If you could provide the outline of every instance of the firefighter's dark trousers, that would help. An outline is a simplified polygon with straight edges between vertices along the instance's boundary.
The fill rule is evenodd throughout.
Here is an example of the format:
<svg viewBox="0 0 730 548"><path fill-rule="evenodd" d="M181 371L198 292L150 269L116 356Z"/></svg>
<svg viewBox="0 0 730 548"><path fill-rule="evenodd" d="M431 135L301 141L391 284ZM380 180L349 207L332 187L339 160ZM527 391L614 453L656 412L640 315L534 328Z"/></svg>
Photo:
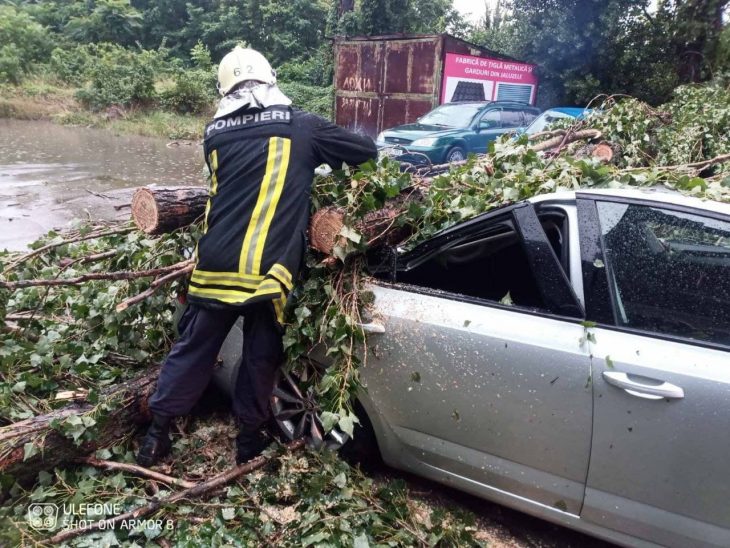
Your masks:
<svg viewBox="0 0 730 548"><path fill-rule="evenodd" d="M234 310L204 308L191 304L182 316L179 325L180 337L173 346L161 370L156 391L148 403L152 412L168 418L187 414L198 400L209 383L218 354L223 342L239 316L244 316L242 362L239 371L233 399L233 410L242 428L253 431L261 427L270 418L269 401L273 388L276 371L283 359L282 338L282 329L276 320L272 303L267 301L250 305Z"/></svg>

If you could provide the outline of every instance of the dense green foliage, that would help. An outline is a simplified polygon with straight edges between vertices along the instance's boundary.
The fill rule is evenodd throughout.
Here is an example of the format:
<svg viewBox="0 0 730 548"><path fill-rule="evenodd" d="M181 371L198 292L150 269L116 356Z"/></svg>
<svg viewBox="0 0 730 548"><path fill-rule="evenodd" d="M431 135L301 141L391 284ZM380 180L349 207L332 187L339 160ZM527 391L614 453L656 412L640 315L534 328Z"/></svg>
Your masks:
<svg viewBox="0 0 730 548"><path fill-rule="evenodd" d="M448 0L382 2L367 0L357 3L355 11L338 17L336 0L194 0L187 2L180 0L153 1L143 0L55 0L40 2L25 0L0 7L0 32L4 38L0 53L0 82L17 82L34 74L52 75L61 83L79 88L77 96L90 109L101 110L112 105L137 108L161 108L180 113L210 113L216 100L214 65L236 44L243 43L262 51L279 71L283 89L299 107L331 118L333 65L330 36L342 32L358 34L391 32L395 29L410 32L441 32L458 19Z"/></svg>
<svg viewBox="0 0 730 548"><path fill-rule="evenodd" d="M657 109L651 108L634 99L625 99L616 104L612 97L606 104L613 106L604 114L596 115L586 122L592 127L602 130L606 139L623 144L622 154L619 161L622 166L631 167L651 165L677 165L698 162L730 152L730 80L718 79L703 86L688 85L677 88L672 101ZM730 167L726 163L715 169L727 171Z"/></svg>
<svg viewBox="0 0 730 548"><path fill-rule="evenodd" d="M8 81L17 83L24 75L28 73L33 63L41 59L49 52L44 30L42 26L26 13L15 9L13 7L0 5L0 34L2 38L0 45L0 82Z"/></svg>
<svg viewBox="0 0 730 548"><path fill-rule="evenodd" d="M32 337L6 337L0 349L0 422L5 423L47 412L56 393L65 390L88 389L95 392L107 385L137 374L140 368L160 360L169 341L172 297L165 290L140 305L119 314L113 307L126 296L133 295L147 287L148 280L110 282L106 281L90 282L79 286L35 287L13 292L0 289L1 313L4 319L5 309L32 313L32 318L24 321L24 330ZM61 245L4 273L3 277L8 280L72 277L87 273L152 268L171 265L181 260L183 252L192 246L191 234L186 232L157 239L146 238L141 233L127 229L117 234ZM83 265L83 257L110 250L117 251L113 257ZM63 242L61 236L52 232L41 242L32 247ZM0 271L13 264L12 254L3 251L0 255ZM90 226L82 225L71 235L75 237L94 233Z"/></svg>
<svg viewBox="0 0 730 548"><path fill-rule="evenodd" d="M727 24L728 0L659 1L641 0L502 0L491 10L487 8L480 24L472 25L453 9L451 0L359 0L345 3L338 0L89 0L23 0L0 7L0 33L5 37L0 48L0 82L17 82L31 74L51 72L63 82L85 88L80 96L94 109L114 104L158 106L184 113L209 111L216 98L208 74L191 54L194 48L208 48L211 67L236 43L245 43L263 52L280 72L281 81L289 85L296 106L330 115L333 62L330 38L339 35L364 35L448 32L513 57L538 64L541 81L538 103L544 107L560 104L585 104L600 93L625 93L654 105L670 100L673 89L680 84L703 81L730 69L730 28ZM153 53L160 62L137 78L128 75L147 65ZM97 54L112 46L125 49L114 57ZM353 10L341 10L348 3Z"/></svg>

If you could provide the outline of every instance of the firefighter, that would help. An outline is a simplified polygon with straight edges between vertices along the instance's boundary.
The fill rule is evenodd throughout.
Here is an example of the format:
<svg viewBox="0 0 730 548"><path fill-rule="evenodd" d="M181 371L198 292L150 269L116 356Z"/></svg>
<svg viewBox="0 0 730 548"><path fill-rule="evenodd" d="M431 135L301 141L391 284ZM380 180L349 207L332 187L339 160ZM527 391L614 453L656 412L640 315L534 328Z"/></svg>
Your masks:
<svg viewBox="0 0 730 548"><path fill-rule="evenodd" d="M220 347L239 316L243 316L243 354L233 399L233 411L240 429L237 438L237 463L245 462L261 453L268 441L262 430L270 418L269 401L273 389L275 373L283 359L282 336L283 313L289 293L295 283L306 246L313 169L324 163L339 170L344 162L355 166L376 157L374 141L339 127L318 116L291 107L291 102L276 85L276 75L263 55L254 50L236 47L222 59L218 71L218 85L222 98L213 120L205 127L204 154L210 173L210 190L201 237L196 251L197 263L188 288L188 306L179 323L180 335L161 369L157 388L149 404L154 419L138 451L137 462L145 467L154 464L170 452L169 426L174 417L187 414L208 385Z"/></svg>

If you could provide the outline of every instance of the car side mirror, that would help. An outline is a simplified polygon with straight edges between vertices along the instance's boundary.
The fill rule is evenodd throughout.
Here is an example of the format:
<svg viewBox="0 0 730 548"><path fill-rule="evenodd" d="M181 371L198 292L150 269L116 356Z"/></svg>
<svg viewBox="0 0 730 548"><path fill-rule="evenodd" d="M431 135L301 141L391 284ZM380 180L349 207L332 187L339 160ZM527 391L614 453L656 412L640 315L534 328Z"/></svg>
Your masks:
<svg viewBox="0 0 730 548"><path fill-rule="evenodd" d="M495 128L499 127L499 123L495 120L481 120L478 129L481 130L486 130Z"/></svg>

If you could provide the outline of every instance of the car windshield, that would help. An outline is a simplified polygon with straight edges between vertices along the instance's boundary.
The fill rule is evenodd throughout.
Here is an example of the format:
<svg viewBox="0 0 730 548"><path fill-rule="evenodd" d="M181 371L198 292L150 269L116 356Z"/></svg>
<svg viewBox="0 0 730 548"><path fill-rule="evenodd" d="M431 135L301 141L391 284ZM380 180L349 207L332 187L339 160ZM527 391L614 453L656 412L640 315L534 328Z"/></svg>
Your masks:
<svg viewBox="0 0 730 548"><path fill-rule="evenodd" d="M464 104L446 104L437 108L420 118L418 122L425 125L433 125L457 128L464 128L468 127L476 114L482 108L480 105Z"/></svg>
<svg viewBox="0 0 730 548"><path fill-rule="evenodd" d="M548 110L535 119L526 130L525 133L529 135L544 131L549 126L557 120L568 118L573 118L573 116L557 111Z"/></svg>

